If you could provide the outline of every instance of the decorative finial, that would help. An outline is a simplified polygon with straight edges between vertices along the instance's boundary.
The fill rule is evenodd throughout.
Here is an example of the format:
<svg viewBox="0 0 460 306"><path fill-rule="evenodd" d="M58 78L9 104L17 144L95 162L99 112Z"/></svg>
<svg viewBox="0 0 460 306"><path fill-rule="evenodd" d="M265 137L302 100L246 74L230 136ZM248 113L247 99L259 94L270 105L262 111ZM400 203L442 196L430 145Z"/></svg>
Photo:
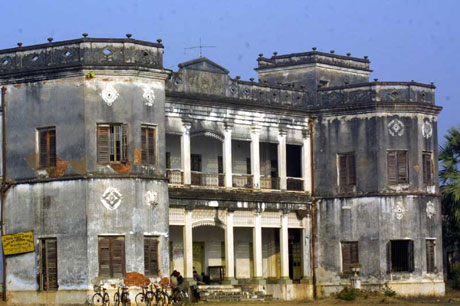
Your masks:
<svg viewBox="0 0 460 306"><path fill-rule="evenodd" d="M312 50L315 51L317 50L317 47L312 47Z"/></svg>
<svg viewBox="0 0 460 306"><path fill-rule="evenodd" d="M349 52L345 54L348 56L351 56L351 53Z"/></svg>
<svg viewBox="0 0 460 306"><path fill-rule="evenodd" d="M410 81L413 83L416 81L412 80Z"/></svg>
<svg viewBox="0 0 460 306"><path fill-rule="evenodd" d="M335 50L330 50L330 53L333 54L335 53Z"/></svg>
<svg viewBox="0 0 460 306"><path fill-rule="evenodd" d="M263 57L263 53L259 53L259 57Z"/></svg>
<svg viewBox="0 0 460 306"><path fill-rule="evenodd" d="M237 75L236 78L236 80L240 80L241 78L241 76Z"/></svg>
<svg viewBox="0 0 460 306"><path fill-rule="evenodd" d="M87 38L88 37L88 33L84 33L81 35L85 38Z"/></svg>
<svg viewBox="0 0 460 306"><path fill-rule="evenodd" d="M273 56L277 56L278 52L274 51L273 54Z"/></svg>
<svg viewBox="0 0 460 306"><path fill-rule="evenodd" d="M367 60L368 58L368 56L363 56L365 57L363 58Z"/></svg>
<svg viewBox="0 0 460 306"><path fill-rule="evenodd" d="M161 43L162 41L161 37L160 39L159 37L157 40L158 43Z"/></svg>
<svg viewBox="0 0 460 306"><path fill-rule="evenodd" d="M132 34L131 33L127 33L126 36L129 40L132 36Z"/></svg>
<svg viewBox="0 0 460 306"><path fill-rule="evenodd" d="M254 82L254 78L252 76L250 79L251 82Z"/></svg>
<svg viewBox="0 0 460 306"><path fill-rule="evenodd" d="M18 47L20 47L24 44L21 42L19 42L17 43Z"/></svg>
<svg viewBox="0 0 460 306"><path fill-rule="evenodd" d="M48 42L50 42L50 43L54 40L52 39L54 38L51 37L47 38Z"/></svg>
<svg viewBox="0 0 460 306"><path fill-rule="evenodd" d="M377 82L378 80L378 78L374 78L374 82Z"/></svg>
<svg viewBox="0 0 460 306"><path fill-rule="evenodd" d="M429 83L433 86L434 86L434 82Z"/></svg>

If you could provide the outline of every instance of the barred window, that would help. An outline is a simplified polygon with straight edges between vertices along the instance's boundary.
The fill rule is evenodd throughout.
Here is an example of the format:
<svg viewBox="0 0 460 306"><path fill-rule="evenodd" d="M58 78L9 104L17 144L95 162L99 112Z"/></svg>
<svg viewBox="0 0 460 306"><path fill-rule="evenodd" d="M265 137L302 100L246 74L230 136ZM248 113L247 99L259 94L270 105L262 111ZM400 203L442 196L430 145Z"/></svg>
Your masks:
<svg viewBox="0 0 460 306"><path fill-rule="evenodd" d="M40 262L39 285L40 289L46 291L58 290L58 283L57 279L58 275L57 268L57 240L54 238L50 238L46 239L40 239Z"/></svg>
<svg viewBox="0 0 460 306"><path fill-rule="evenodd" d="M432 159L431 154L430 152L425 152L422 154L423 164L423 181L424 185L433 185L433 163Z"/></svg>
<svg viewBox="0 0 460 306"><path fill-rule="evenodd" d="M389 248L388 252L389 254L390 272L414 272L414 244L412 240L393 240L388 244Z"/></svg>
<svg viewBox="0 0 460 306"><path fill-rule="evenodd" d="M353 153L350 153L346 154L340 154L338 155L339 163L339 185L342 186L352 186L356 185L356 181L355 160L355 154Z"/></svg>
<svg viewBox="0 0 460 306"><path fill-rule="evenodd" d="M123 277L125 274L125 241L123 236L115 236L111 237L99 237L98 246L99 270L99 276L104 277Z"/></svg>
<svg viewBox="0 0 460 306"><path fill-rule="evenodd" d="M156 163L156 146L157 148L156 141L156 126L141 125L141 134L142 156L142 164L155 165Z"/></svg>
<svg viewBox="0 0 460 306"><path fill-rule="evenodd" d="M159 272L158 255L158 249L159 241L157 237L144 237L144 256L145 272L144 274L148 276L158 276Z"/></svg>
<svg viewBox="0 0 460 306"><path fill-rule="evenodd" d="M56 131L55 127L46 128L38 129L39 153L39 168L43 168L56 167Z"/></svg>
<svg viewBox="0 0 460 306"><path fill-rule="evenodd" d="M128 162L128 152L127 129L127 124L98 124L97 129L97 159L98 163L103 164L113 163Z"/></svg>
<svg viewBox="0 0 460 306"><path fill-rule="evenodd" d="M408 183L408 168L407 151L388 151L387 154L388 179L388 185L394 185Z"/></svg>

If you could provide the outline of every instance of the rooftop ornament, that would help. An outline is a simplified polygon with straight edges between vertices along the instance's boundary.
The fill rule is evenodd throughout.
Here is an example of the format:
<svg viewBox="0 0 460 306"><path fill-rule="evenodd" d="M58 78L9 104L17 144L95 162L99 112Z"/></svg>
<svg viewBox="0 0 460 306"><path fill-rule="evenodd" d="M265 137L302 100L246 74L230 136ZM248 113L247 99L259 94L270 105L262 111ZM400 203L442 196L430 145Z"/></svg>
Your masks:
<svg viewBox="0 0 460 306"><path fill-rule="evenodd" d="M127 33L126 35L127 39L129 39L133 36L132 35L131 33Z"/></svg>
<svg viewBox="0 0 460 306"><path fill-rule="evenodd" d="M87 38L88 37L88 33L84 33L81 35L85 38Z"/></svg>
<svg viewBox="0 0 460 306"><path fill-rule="evenodd" d="M374 82L377 82L378 80L378 78L374 78Z"/></svg>
<svg viewBox="0 0 460 306"><path fill-rule="evenodd" d="M238 74L236 77L236 80L240 80L241 78Z"/></svg>
<svg viewBox="0 0 460 306"><path fill-rule="evenodd" d="M19 42L17 43L18 47L22 47L23 43L21 42Z"/></svg>
<svg viewBox="0 0 460 306"><path fill-rule="evenodd" d="M315 51L317 50L317 47L312 47L312 50Z"/></svg>
<svg viewBox="0 0 460 306"><path fill-rule="evenodd" d="M273 54L273 56L277 56L278 52L274 51Z"/></svg>
<svg viewBox="0 0 460 306"><path fill-rule="evenodd" d="M330 50L330 53L333 54L335 53L335 50Z"/></svg>
<svg viewBox="0 0 460 306"><path fill-rule="evenodd" d="M252 76L250 79L251 82L254 82L254 78Z"/></svg>
<svg viewBox="0 0 460 306"><path fill-rule="evenodd" d="M364 59L368 59L368 56L364 56Z"/></svg>
<svg viewBox="0 0 460 306"><path fill-rule="evenodd" d="M259 53L259 57L263 57L263 53Z"/></svg>
<svg viewBox="0 0 460 306"><path fill-rule="evenodd" d="M160 39L159 37L156 41L159 43L163 42L162 41L161 37Z"/></svg>
<svg viewBox="0 0 460 306"><path fill-rule="evenodd" d="M349 52L345 55L350 56L351 56L351 53Z"/></svg>
<svg viewBox="0 0 460 306"><path fill-rule="evenodd" d="M52 39L54 38L50 37L46 39L48 40L48 42L50 43L54 40Z"/></svg>

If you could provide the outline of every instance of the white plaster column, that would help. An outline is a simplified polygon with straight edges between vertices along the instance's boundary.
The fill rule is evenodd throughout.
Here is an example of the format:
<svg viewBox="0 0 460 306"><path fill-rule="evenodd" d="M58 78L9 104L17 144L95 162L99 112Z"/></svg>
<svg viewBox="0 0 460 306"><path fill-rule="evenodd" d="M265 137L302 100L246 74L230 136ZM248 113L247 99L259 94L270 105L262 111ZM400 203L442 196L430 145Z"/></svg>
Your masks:
<svg viewBox="0 0 460 306"><path fill-rule="evenodd" d="M227 125L226 126L224 132L223 153L223 162L225 177L225 187L232 187L232 133L231 126Z"/></svg>
<svg viewBox="0 0 460 306"><path fill-rule="evenodd" d="M259 129L254 127L251 130L251 143L250 147L251 161L251 173L253 176L253 188L259 189L260 187L260 163L259 142Z"/></svg>
<svg viewBox="0 0 460 306"><path fill-rule="evenodd" d="M288 214L284 212L283 212L281 216L280 240L280 246L281 268L281 280L285 280L289 279L289 255L288 232Z"/></svg>
<svg viewBox="0 0 460 306"><path fill-rule="evenodd" d="M311 155L311 145L310 130L306 130L302 133L303 135L302 144L302 159L301 157L302 166L301 164L302 170L302 177L304 181L304 191L311 193L312 189L312 182L311 178L312 178Z"/></svg>
<svg viewBox="0 0 460 306"><path fill-rule="evenodd" d="M253 240L253 244L254 272L254 279L263 279L263 267L262 244L262 229L261 225L262 219L262 211L256 211L254 217Z"/></svg>
<svg viewBox="0 0 460 306"><path fill-rule="evenodd" d="M184 278L187 280L193 280L193 247L192 224L192 217L193 211L186 208L185 211L185 217L183 231L183 244L184 266Z"/></svg>
<svg viewBox="0 0 460 306"><path fill-rule="evenodd" d="M190 135L191 123L189 122L183 122L183 132L181 138L181 167L183 174L183 184L188 185L192 184L191 183L191 158L190 139Z"/></svg>
<svg viewBox="0 0 460 306"><path fill-rule="evenodd" d="M279 131L278 142L278 173L280 180L280 188L281 190L285 190L287 189L286 168L286 132L282 130Z"/></svg>
<svg viewBox="0 0 460 306"><path fill-rule="evenodd" d="M307 216L302 219L302 223L303 225L301 237L302 255L302 276L305 281L310 281L312 276L311 263L311 217L310 213L307 213Z"/></svg>
<svg viewBox="0 0 460 306"><path fill-rule="evenodd" d="M226 218L225 241L225 259L226 263L225 272L225 279L228 283L234 281L234 247L233 226L233 222L234 212L228 209Z"/></svg>

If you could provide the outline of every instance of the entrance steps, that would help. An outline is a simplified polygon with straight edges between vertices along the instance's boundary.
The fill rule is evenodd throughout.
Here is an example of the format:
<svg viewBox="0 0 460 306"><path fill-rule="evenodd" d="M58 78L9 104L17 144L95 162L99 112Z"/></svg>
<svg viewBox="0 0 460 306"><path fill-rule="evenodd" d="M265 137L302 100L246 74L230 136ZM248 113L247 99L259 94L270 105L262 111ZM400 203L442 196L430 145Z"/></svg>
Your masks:
<svg viewBox="0 0 460 306"><path fill-rule="evenodd" d="M199 295L199 302L233 302L246 301L267 300L271 300L273 296L267 295L263 292L256 292L251 288L247 286L243 285L196 285L196 290Z"/></svg>

